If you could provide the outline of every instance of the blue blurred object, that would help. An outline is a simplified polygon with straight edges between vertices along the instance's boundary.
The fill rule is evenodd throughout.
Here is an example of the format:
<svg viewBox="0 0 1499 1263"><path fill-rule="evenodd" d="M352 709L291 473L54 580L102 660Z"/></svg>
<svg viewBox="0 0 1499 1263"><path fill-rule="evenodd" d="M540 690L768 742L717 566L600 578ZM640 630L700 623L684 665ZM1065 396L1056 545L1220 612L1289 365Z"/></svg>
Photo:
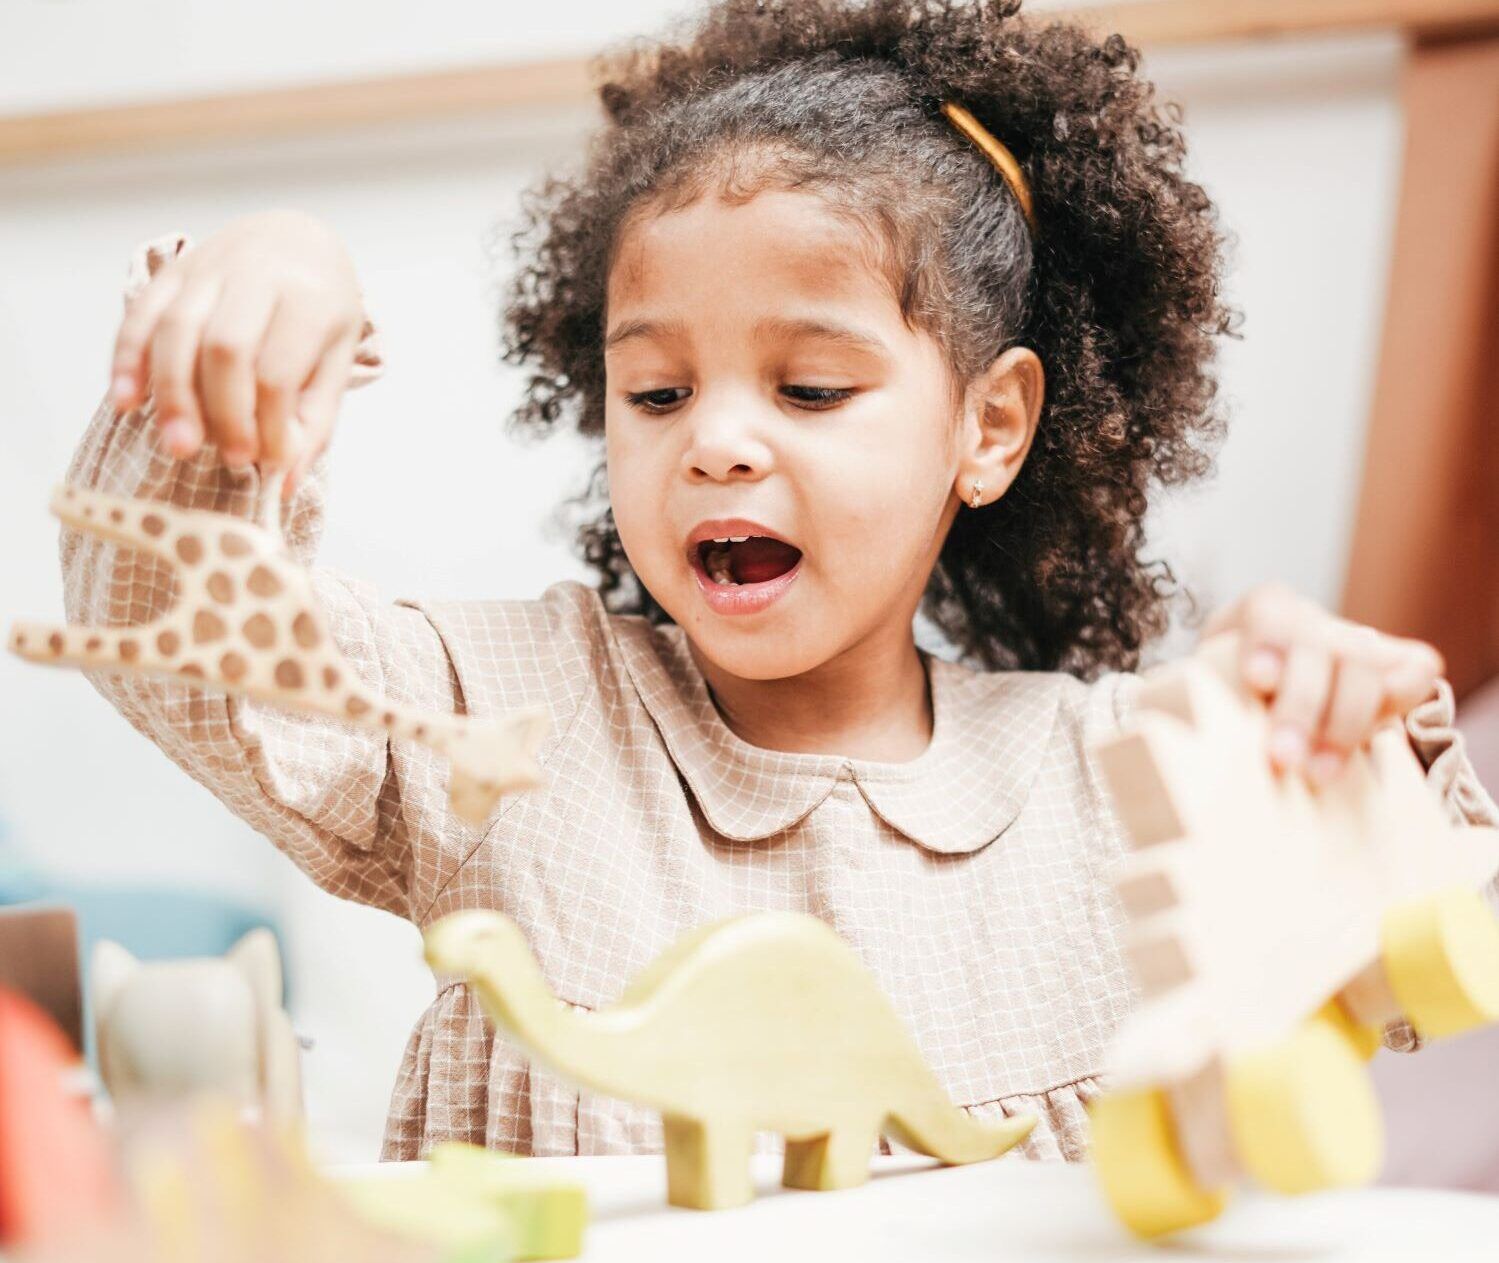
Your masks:
<svg viewBox="0 0 1499 1263"><path fill-rule="evenodd" d="M74 909L79 917L81 958L87 961L94 942L101 938L112 939L142 959L224 955L246 932L263 925L275 931L274 919L259 911L213 893L148 886L86 884L49 880L36 873L10 870L0 861L0 905L37 902L65 905Z"/></svg>
<svg viewBox="0 0 1499 1263"><path fill-rule="evenodd" d="M223 956L250 930L263 926L273 931L281 948L283 939L273 917L258 909L215 893L148 885L89 883L45 875L7 844L0 824L0 907L21 904L63 905L74 910L78 920L78 958L86 973L94 945L100 938L113 940L141 959ZM86 1015L84 1027L89 1057L93 1060L92 1020ZM86 1004L89 987L83 987Z"/></svg>

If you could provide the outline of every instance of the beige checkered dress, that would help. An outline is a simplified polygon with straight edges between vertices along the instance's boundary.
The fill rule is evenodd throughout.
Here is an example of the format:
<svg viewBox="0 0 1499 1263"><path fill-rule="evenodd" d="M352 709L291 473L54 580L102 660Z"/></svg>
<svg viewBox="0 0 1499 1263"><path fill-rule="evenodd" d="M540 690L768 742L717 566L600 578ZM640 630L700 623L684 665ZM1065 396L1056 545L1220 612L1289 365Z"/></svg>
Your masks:
<svg viewBox="0 0 1499 1263"><path fill-rule="evenodd" d="M928 658L936 730L925 754L903 765L761 749L741 741L723 723L677 629L607 614L590 588L562 582L532 601L381 603L366 584L318 571L318 588L342 650L370 684L415 706L487 715L538 702L551 712L540 789L504 800L481 831L462 824L446 807L446 764L423 747L178 684L97 676L94 684L139 729L328 890L425 924L460 908L501 908L521 925L557 995L584 1008L610 1004L637 970L699 923L751 909L795 909L823 917L856 949L904 1018L952 1098L980 1117L1032 1111L1040 1120L1025 1149L1033 1157L1081 1156L1086 1102L1097 1093L1104 1046L1131 999L1107 877L1122 841L1085 746L1117 724L1135 677L1112 675L1090 685L1052 673L980 673ZM659 1123L647 1112L565 1086L495 1037L463 982L440 978L436 997L413 1031L394 1092L383 1156L402 1160L453 1137L535 1154L612 1153L660 1148ZM257 507L257 476L227 472L211 455L178 464L156 448L150 406L122 415L105 403L93 419L67 475L78 486L249 516ZM61 547L70 620L137 624L163 609L171 588L159 563L67 531ZM1411 734L1455 814L1499 821L1454 736L1447 688L1411 718ZM310 561L319 529L323 491L316 476L300 491L286 522L292 548ZM143 245L132 264L127 294L187 241L178 235ZM380 370L374 331L368 327L356 373L367 381Z"/></svg>

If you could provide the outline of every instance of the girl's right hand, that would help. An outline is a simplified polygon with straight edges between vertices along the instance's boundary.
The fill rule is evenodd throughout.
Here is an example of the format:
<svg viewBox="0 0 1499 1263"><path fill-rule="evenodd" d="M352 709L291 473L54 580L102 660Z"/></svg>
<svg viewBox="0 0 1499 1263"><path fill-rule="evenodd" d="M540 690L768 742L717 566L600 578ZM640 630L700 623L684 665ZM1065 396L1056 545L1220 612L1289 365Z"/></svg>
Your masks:
<svg viewBox="0 0 1499 1263"><path fill-rule="evenodd" d="M273 210L239 219L163 266L129 304L115 342L110 399L120 409L138 406L146 398L148 377L163 445L176 458L190 457L206 442L216 445L226 466L289 470L284 489L286 495L329 440L363 326L363 301L351 257L332 231L310 215L288 210Z"/></svg>

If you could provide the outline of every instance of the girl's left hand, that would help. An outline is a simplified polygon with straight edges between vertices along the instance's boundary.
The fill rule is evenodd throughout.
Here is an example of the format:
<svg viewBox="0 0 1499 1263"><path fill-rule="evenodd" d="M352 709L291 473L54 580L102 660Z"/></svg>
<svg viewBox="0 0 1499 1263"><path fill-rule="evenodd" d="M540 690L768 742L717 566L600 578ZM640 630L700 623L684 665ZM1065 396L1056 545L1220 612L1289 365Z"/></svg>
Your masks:
<svg viewBox="0 0 1499 1263"><path fill-rule="evenodd" d="M1366 742L1382 719L1403 714L1429 697L1446 666L1440 652L1423 641L1387 635L1336 616L1281 584L1264 584L1253 589L1237 602L1214 613L1204 625L1203 637L1234 630L1240 634L1239 665L1245 684L1269 700L1272 722L1270 761L1281 771L1304 771L1315 784L1324 785L1339 774L1349 754Z"/></svg>

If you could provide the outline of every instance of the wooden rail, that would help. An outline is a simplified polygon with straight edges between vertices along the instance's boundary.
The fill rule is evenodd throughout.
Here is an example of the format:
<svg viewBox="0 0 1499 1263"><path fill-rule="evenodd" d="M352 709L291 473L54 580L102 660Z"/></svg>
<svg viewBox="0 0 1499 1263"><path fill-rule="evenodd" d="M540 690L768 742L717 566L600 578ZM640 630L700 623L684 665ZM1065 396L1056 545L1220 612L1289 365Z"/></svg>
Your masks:
<svg viewBox="0 0 1499 1263"><path fill-rule="evenodd" d="M0 166L98 152L127 152L238 139L314 132L322 129L458 116L517 108L582 104L592 93L587 59L571 58L473 67L0 118ZM1060 12L1097 30L1116 29L1136 44L1157 45L1323 34L1382 28L1403 29L1420 40L1499 32L1499 0L1124 0Z"/></svg>
<svg viewBox="0 0 1499 1263"><path fill-rule="evenodd" d="M1138 45L1167 45L1350 32L1373 29L1403 29L1417 39L1456 38L1499 32L1499 3L1494 0L1123 0L1115 4L1101 4L1070 11L1090 26L1117 30Z"/></svg>

